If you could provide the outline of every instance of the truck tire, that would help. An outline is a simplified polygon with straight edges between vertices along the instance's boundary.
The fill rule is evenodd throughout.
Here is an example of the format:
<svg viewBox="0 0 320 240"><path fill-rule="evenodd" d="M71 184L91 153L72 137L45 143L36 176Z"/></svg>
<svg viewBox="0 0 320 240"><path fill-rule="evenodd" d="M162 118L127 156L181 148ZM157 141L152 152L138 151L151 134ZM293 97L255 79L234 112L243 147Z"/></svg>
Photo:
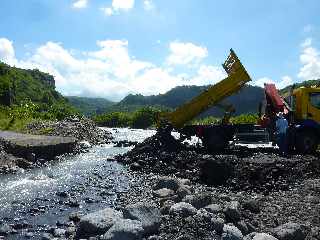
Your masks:
<svg viewBox="0 0 320 240"><path fill-rule="evenodd" d="M307 130L297 133L296 138L296 142L295 146L297 151L300 153L308 154L316 152L316 151L318 147L319 141L317 136L315 132L308 130Z"/></svg>

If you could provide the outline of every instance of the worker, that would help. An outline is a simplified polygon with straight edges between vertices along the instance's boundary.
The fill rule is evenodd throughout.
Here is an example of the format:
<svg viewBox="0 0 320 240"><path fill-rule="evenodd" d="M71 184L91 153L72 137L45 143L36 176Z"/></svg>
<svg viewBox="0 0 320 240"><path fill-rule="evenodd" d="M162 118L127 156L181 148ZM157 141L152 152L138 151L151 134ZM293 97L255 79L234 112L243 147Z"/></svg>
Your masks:
<svg viewBox="0 0 320 240"><path fill-rule="evenodd" d="M287 142L287 138L288 122L284 117L283 113L281 112L280 111L277 115L278 119L276 121L276 125L277 143L281 155L287 155L288 149Z"/></svg>

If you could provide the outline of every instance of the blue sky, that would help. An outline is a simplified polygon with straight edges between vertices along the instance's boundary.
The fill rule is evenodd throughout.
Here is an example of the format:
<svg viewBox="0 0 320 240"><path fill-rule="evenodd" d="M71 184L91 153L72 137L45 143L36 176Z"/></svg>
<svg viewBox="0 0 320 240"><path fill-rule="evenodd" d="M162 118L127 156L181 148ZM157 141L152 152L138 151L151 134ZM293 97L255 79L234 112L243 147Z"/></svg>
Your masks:
<svg viewBox="0 0 320 240"><path fill-rule="evenodd" d="M201 85L214 83L225 76L221 66L231 47L236 51L252 78L252 84L261 85L265 82L275 82L279 88L291 83L309 79L320 78L320 17L320 0L272 0L266 1L244 0L215 1L211 0L27 0L2 0L0 11L0 60L22 68L37 68L55 75L57 88L65 95L96 96L119 100L129 93L141 93L146 95L162 93L177 85Z"/></svg>

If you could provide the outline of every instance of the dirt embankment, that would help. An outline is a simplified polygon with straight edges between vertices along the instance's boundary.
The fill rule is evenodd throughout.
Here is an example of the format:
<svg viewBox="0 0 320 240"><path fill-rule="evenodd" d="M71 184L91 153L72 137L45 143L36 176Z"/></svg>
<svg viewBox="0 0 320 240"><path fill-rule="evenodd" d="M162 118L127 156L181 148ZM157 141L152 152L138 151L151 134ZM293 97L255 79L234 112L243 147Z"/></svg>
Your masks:
<svg viewBox="0 0 320 240"><path fill-rule="evenodd" d="M117 161L128 165L131 169L152 176L145 184L149 190L142 190L138 186L123 197L124 206L128 203L143 201L157 202L163 215L159 231L154 239L320 239L320 223L319 219L320 207L320 161L318 156L310 155L306 156L294 155L285 158L278 155L276 150L270 149L252 149L235 147L223 153L209 154L204 151L182 144L172 137L164 136L159 133L139 144L128 153L117 157ZM164 180L164 184L161 188L155 187L158 183L151 179L154 174L172 177L177 180ZM179 178L192 180L187 184L182 184L177 188L172 186L172 181L180 181ZM259 232L263 235L257 236L252 232ZM225 238L228 234L235 238Z"/></svg>

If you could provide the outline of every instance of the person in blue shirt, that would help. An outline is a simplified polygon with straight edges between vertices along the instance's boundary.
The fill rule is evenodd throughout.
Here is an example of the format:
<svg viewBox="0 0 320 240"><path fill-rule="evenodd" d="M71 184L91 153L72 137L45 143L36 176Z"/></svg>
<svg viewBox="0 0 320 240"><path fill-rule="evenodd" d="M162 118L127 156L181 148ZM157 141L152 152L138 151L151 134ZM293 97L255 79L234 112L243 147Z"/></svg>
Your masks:
<svg viewBox="0 0 320 240"><path fill-rule="evenodd" d="M284 117L284 116L282 112L279 112L277 115L278 119L276 121L276 125L277 143L281 155L287 155L288 152L287 139L288 122Z"/></svg>

